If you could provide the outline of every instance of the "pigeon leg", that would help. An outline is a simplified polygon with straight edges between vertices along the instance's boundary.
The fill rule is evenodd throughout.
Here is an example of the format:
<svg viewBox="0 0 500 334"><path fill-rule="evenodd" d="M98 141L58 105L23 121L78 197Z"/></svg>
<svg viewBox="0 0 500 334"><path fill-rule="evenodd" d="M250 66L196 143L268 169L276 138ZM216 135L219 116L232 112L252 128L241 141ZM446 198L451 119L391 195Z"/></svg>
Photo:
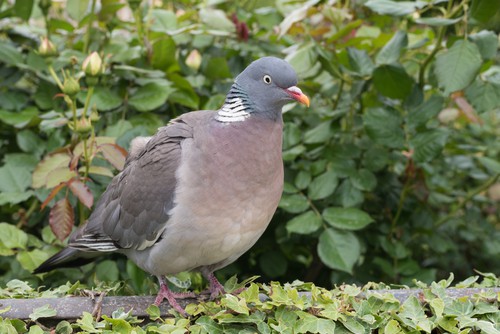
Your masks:
<svg viewBox="0 0 500 334"><path fill-rule="evenodd" d="M158 277L160 284L160 288L154 303L155 305L159 306L164 299L167 299L172 308L186 317L186 313L182 307L178 303L176 299L192 298L196 296L193 292L179 293L175 293L171 291L168 287L164 276Z"/></svg>
<svg viewBox="0 0 500 334"><path fill-rule="evenodd" d="M212 272L206 270L202 270L202 273L205 278L209 281L209 285L210 299L212 300L225 293L225 290L222 284L220 283Z"/></svg>

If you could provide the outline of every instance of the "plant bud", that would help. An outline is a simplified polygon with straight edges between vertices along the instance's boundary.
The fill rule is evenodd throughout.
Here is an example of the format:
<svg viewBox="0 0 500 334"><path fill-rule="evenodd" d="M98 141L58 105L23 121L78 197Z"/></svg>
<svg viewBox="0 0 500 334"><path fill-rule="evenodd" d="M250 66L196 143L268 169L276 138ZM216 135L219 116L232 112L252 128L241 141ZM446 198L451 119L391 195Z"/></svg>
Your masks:
<svg viewBox="0 0 500 334"><path fill-rule="evenodd" d="M186 65L196 71L198 70L201 64L202 58L198 50L195 49L191 51L186 59Z"/></svg>
<svg viewBox="0 0 500 334"><path fill-rule="evenodd" d="M80 85L77 80L72 77L68 77L64 79L63 88L63 93L71 97L74 97L80 90Z"/></svg>
<svg viewBox="0 0 500 334"><path fill-rule="evenodd" d="M42 12L44 16L47 16L49 10L51 6L52 1L50 0L40 0L38 5Z"/></svg>
<svg viewBox="0 0 500 334"><path fill-rule="evenodd" d="M128 4L132 11L135 11L140 5L142 1L143 0L127 0Z"/></svg>
<svg viewBox="0 0 500 334"><path fill-rule="evenodd" d="M98 53L94 51L85 59L82 65L82 68L86 75L91 77L95 77L100 76L103 72L103 63L101 58Z"/></svg>
<svg viewBox="0 0 500 334"><path fill-rule="evenodd" d="M76 128L76 132L82 135L88 134L91 132L92 128L91 121L86 118L87 117L82 117L77 121Z"/></svg>
<svg viewBox="0 0 500 334"><path fill-rule="evenodd" d="M56 48L52 42L46 37L43 37L38 49L38 53L43 57L46 57L57 56L58 52Z"/></svg>

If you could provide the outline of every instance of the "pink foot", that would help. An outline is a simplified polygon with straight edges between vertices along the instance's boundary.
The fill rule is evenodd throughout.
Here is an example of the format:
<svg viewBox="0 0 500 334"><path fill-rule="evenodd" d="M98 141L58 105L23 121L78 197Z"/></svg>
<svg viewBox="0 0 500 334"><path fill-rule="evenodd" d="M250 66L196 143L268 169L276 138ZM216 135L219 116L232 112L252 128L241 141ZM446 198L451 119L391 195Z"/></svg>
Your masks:
<svg viewBox="0 0 500 334"><path fill-rule="evenodd" d="M213 273L207 273L206 276L209 282L209 286L210 298L212 300L220 296L220 295L225 293L225 290L223 286L217 279Z"/></svg>
<svg viewBox="0 0 500 334"><path fill-rule="evenodd" d="M164 281L163 277L159 278L160 284L160 288L154 303L158 307L164 299L167 299L172 308L184 316L187 315L185 311L178 303L176 299L194 298L195 296L194 292L176 293L172 292Z"/></svg>

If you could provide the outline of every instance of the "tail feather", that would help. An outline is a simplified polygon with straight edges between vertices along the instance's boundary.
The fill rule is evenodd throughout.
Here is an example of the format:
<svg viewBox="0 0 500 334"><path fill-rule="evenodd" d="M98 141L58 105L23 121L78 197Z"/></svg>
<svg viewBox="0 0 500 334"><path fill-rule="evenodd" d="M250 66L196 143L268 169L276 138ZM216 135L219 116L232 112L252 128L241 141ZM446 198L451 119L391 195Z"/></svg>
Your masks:
<svg viewBox="0 0 500 334"><path fill-rule="evenodd" d="M91 262L98 256L100 255L100 252L84 252L80 250L73 248L68 247L62 250L54 255L43 263L33 271L33 274L38 274L48 272L57 268L72 267L77 267L82 266Z"/></svg>

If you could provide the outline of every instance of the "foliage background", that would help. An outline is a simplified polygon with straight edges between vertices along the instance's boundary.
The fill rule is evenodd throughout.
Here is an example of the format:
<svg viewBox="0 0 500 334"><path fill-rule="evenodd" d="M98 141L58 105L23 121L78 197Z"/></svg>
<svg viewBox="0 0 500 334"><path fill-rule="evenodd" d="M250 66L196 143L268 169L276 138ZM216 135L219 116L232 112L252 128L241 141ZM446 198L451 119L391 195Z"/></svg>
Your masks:
<svg viewBox="0 0 500 334"><path fill-rule="evenodd" d="M291 105L285 108L284 152L286 187L279 209L264 236L241 260L217 273L223 279L236 273L242 279L259 273L261 281L302 279L327 287L340 282L363 283L370 281L405 284L415 279L427 282L446 277L453 271L458 279L470 276L476 270L500 274L500 219L497 207L500 200L500 129L499 2L484 0L398 2L387 0L351 1L241 1L71 1L1 1L0 68L0 150L2 157L0 178L0 284L15 278L49 286L78 280L92 284L104 281L126 281L123 293L152 293L157 282L122 257L110 258L75 269L62 270L37 277L29 272L61 247L68 232L87 217L94 202L123 163L123 150L135 136L155 134L156 129L184 111L219 108L233 79L252 59L273 54L287 59L299 73L301 88L313 99L309 110ZM95 73L82 67L85 58L95 50L105 64ZM191 279L194 289L203 287L199 274L183 275L173 283L182 287L182 280ZM52 46L42 40L48 37L58 52L48 57ZM69 90L70 82L78 82L79 89Z"/></svg>

